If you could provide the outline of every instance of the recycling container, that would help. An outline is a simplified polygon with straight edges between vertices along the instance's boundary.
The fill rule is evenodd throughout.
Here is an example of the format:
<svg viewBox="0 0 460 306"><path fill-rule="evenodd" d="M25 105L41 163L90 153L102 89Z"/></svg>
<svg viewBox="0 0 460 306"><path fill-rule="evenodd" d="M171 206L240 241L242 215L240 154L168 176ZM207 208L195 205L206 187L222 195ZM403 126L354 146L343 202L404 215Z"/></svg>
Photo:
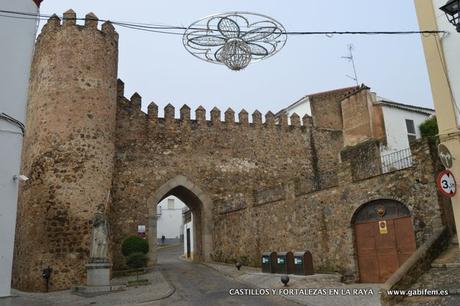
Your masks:
<svg viewBox="0 0 460 306"><path fill-rule="evenodd" d="M294 264L294 274L299 275L313 275L314 273L312 257L311 252L307 251L303 252L295 252L293 256Z"/></svg>
<svg viewBox="0 0 460 306"><path fill-rule="evenodd" d="M276 252L263 252L261 258L262 273L275 273L276 269L276 259L277 255Z"/></svg>

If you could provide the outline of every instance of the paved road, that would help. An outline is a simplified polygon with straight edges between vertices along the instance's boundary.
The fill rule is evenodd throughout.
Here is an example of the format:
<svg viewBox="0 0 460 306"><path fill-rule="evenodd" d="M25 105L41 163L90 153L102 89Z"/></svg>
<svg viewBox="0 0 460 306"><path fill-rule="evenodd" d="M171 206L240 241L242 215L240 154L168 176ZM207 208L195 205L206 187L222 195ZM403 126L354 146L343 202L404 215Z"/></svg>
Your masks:
<svg viewBox="0 0 460 306"><path fill-rule="evenodd" d="M158 261L160 269L165 277L176 289L175 293L168 298L146 304L147 305L198 305L265 305L269 306L272 305L300 305L276 296L231 296L228 291L232 288L248 288L255 289L229 278L224 276L218 272L204 265L186 262L178 258L184 248L181 246L161 249L158 254Z"/></svg>

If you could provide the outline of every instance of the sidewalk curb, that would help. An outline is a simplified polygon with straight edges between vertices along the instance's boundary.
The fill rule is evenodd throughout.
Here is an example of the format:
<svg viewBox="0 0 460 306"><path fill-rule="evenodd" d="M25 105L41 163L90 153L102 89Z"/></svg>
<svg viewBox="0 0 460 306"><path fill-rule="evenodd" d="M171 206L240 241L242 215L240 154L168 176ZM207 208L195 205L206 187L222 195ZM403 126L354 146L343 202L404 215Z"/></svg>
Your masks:
<svg viewBox="0 0 460 306"><path fill-rule="evenodd" d="M164 281L168 284L169 288L169 291L165 294L162 296L157 298L135 303L135 305L143 305L148 304L152 302L166 299L170 297L176 292L176 288L168 278L167 280L167 278L160 269L156 269L155 273L156 272L160 273L160 274Z"/></svg>
<svg viewBox="0 0 460 306"><path fill-rule="evenodd" d="M178 243L176 244L172 244L162 245L158 245L157 247L157 251L159 250L171 248L180 246L181 244L182 246L182 243Z"/></svg>

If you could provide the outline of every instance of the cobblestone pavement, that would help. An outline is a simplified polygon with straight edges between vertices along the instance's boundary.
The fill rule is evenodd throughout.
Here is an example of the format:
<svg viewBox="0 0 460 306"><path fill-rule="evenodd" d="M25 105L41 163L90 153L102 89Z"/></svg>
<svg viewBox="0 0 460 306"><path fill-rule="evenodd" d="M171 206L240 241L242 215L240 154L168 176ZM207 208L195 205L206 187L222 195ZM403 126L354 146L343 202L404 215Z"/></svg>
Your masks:
<svg viewBox="0 0 460 306"><path fill-rule="evenodd" d="M256 289L223 275L215 270L204 265L187 262L179 259L183 246L171 246L158 251L159 264L153 272L140 276L151 281L149 286L128 287L126 291L117 292L91 297L84 297L73 294L68 290L49 293L28 293L13 291L14 297L0 299L0 306L59 306L68 305L72 306L93 305L109 306L122 305L198 305L265 305L269 306L280 305L290 306L299 304L276 296L231 296L228 290L237 288L254 290ZM111 283L116 284L126 283L130 279L135 279L135 276L115 278Z"/></svg>
<svg viewBox="0 0 460 306"><path fill-rule="evenodd" d="M443 290L445 289L449 291L449 297L430 297L426 296L406 297L401 303L397 304L401 306L424 305L426 306L437 305L460 305L460 296L458 295L460 292L460 268L435 268L431 268L431 269L419 278L416 283L412 285L410 289L436 289Z"/></svg>
<svg viewBox="0 0 460 306"><path fill-rule="evenodd" d="M438 297L415 297L407 298L402 302L397 304L396 306L456 306L460 305L460 296L458 295L451 295L453 296L443 297L444 298Z"/></svg>
<svg viewBox="0 0 460 306"><path fill-rule="evenodd" d="M164 305L195 305L199 306L204 305L270 305L299 305L296 303L277 296L233 296L228 293L232 289L247 289L253 293L257 293L255 287L246 285L202 264L197 264L178 259L182 251L182 247L177 248L169 248L159 251L158 256L159 266L164 276L175 288L175 293L166 299L144 304L149 306Z"/></svg>
<svg viewBox="0 0 460 306"><path fill-rule="evenodd" d="M150 280L150 285L134 287L129 287L126 291L113 292L109 294L104 294L92 297L84 297L73 294L69 290L47 293L26 293L17 291L13 291L13 298L0 298L0 306L51 306L76 305L74 306L91 305L111 306L118 305L133 305L154 300L165 298L174 292L174 288L169 284L160 271L157 270L139 277ZM135 275L130 277L126 277L114 279L112 283L117 284L126 283L128 280L135 279Z"/></svg>
<svg viewBox="0 0 460 306"><path fill-rule="evenodd" d="M284 297L303 305L328 306L341 306L345 305L354 306L369 306L380 305L380 284L345 284L340 281L341 276L338 274L317 274L309 276L305 276L289 275L290 280L287 288L283 286L280 280L281 275L275 274L261 273L259 269L248 267L242 267L240 272L232 265L228 265L217 263L212 263L207 265L237 280L256 287L261 288L290 289L322 289L322 291L311 290L306 292L313 293L310 295L300 291L300 294L287 295Z"/></svg>
<svg viewBox="0 0 460 306"><path fill-rule="evenodd" d="M456 306L460 304L460 252L457 244L453 244L432 263L432 268L424 274L412 285L410 289L428 289L449 290L449 296L445 297L436 296L436 297L421 296L413 297L407 297L397 305L404 306L412 306L419 305L423 306L442 305Z"/></svg>

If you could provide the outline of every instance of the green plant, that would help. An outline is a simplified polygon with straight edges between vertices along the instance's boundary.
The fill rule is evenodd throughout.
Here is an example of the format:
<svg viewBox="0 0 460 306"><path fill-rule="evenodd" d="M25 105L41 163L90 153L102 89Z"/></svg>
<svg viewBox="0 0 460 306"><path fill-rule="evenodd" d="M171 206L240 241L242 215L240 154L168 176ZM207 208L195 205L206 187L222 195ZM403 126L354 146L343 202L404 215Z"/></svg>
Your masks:
<svg viewBox="0 0 460 306"><path fill-rule="evenodd" d="M438 128L436 116L434 116L429 118L422 123L419 126L422 137L429 137L436 136L438 133Z"/></svg>
<svg viewBox="0 0 460 306"><path fill-rule="evenodd" d="M148 241L136 236L130 236L123 241L122 246L122 252L124 256L128 256L133 253L140 253L147 254L149 250L149 248Z"/></svg>
<svg viewBox="0 0 460 306"><path fill-rule="evenodd" d="M141 268L146 266L147 264L148 258L144 253L140 252L136 252L129 254L126 259L126 263L130 268L135 269Z"/></svg>
<svg viewBox="0 0 460 306"><path fill-rule="evenodd" d="M136 272L136 280L139 281L139 268L142 268L147 266L148 258L145 253L141 252L133 252L126 257L126 263L129 267L133 269L138 269L134 272Z"/></svg>
<svg viewBox="0 0 460 306"><path fill-rule="evenodd" d="M139 280L132 280L128 281L127 285L128 287L148 285L150 284L150 281L146 279L139 279L141 280L137 279Z"/></svg>

